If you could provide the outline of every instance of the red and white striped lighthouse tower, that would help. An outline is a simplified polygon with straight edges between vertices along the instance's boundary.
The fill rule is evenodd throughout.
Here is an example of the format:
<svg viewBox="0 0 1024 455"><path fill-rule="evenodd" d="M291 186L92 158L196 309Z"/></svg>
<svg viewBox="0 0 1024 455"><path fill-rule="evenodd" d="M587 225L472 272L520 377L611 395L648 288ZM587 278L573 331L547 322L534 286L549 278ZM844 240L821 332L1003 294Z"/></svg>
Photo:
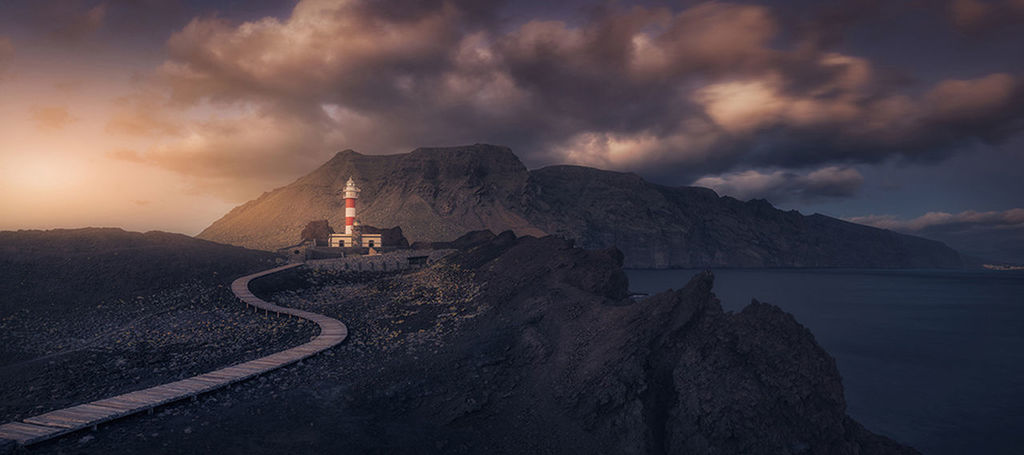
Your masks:
<svg viewBox="0 0 1024 455"><path fill-rule="evenodd" d="M360 191L361 191L355 184L354 180L350 177L344 189L345 205L345 234L351 236L353 233L353 227L355 222L356 212L356 200Z"/></svg>

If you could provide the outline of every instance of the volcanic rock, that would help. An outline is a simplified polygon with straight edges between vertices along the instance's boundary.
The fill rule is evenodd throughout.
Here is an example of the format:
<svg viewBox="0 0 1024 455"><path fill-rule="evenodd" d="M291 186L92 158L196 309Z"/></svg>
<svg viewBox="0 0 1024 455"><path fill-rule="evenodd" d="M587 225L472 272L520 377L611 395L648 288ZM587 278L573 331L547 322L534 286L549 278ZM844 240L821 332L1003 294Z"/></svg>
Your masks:
<svg viewBox="0 0 1024 455"><path fill-rule="evenodd" d="M368 304L376 313L363 316L373 321L401 319L401 324L382 331L386 339L365 341L387 353L365 376L356 376L346 408L337 410L338 416L359 415L364 417L338 431L366 436L345 441L353 451L405 453L519 453L856 454L915 454L913 449L872 433L847 416L842 384L834 359L818 345L810 332L778 307L755 301L738 313L724 312L713 292L714 275L700 272L684 286L636 302L628 298L628 281L621 267L622 255L614 250L582 250L557 237L516 237L508 232L457 253L422 272L369 285L382 302ZM311 289L302 299L335 299ZM432 298L438 294L461 298L458 303ZM325 425L333 422L344 417L324 417ZM368 436L366 425L382 436ZM429 277L446 277L441 283Z"/></svg>
<svg viewBox="0 0 1024 455"><path fill-rule="evenodd" d="M326 245L330 235L335 233L334 229L329 225L328 220L319 220L315 221L310 221L302 231L299 238L303 241L312 241L320 245Z"/></svg>
<svg viewBox="0 0 1024 455"><path fill-rule="evenodd" d="M714 276L708 271L696 275L680 290L670 290L637 302L627 299L628 281L621 267L621 254L614 250L586 251L556 237L515 239L510 232L455 256L450 261L461 269L476 270L474 280L481 284L483 312L465 325L448 344L455 354L441 369L428 368L415 384L389 388L392 399L415 398L403 419L439 422L439 434L451 443L478 451L509 453L742 453L785 454L808 453L851 454L913 453L917 451L867 431L846 414L842 383L834 359L817 344L811 332L778 307L755 301L737 314L724 312L712 291ZM424 384L451 392L419 396L416 389Z"/></svg>

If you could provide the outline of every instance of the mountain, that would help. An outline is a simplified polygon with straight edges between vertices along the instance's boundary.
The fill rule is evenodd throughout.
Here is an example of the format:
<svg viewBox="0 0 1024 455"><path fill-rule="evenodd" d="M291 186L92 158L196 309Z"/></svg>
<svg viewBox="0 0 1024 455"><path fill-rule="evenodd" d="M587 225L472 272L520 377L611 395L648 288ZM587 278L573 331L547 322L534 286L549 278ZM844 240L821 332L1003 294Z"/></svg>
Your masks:
<svg viewBox="0 0 1024 455"><path fill-rule="evenodd" d="M764 200L739 201L705 188L664 186L648 182L636 175L576 166L552 166L531 171L506 147L479 144L452 148L423 148L401 155L363 155L350 150L342 151L318 169L292 183L235 208L199 234L199 238L253 248L270 250L294 243L310 220L328 219L333 227L344 225L344 209L340 192L351 175L362 189L358 203L359 222L380 226L401 226L409 241L447 241L473 230L513 231L518 235L557 235L576 240L584 248L618 247L625 255L626 267L841 267L908 268L961 267L960 255L942 243L817 215L805 216L795 211L780 211Z"/></svg>
<svg viewBox="0 0 1024 455"><path fill-rule="evenodd" d="M344 209L341 191L349 177L354 177L362 191L357 202L359 223L383 227L400 226L408 240L450 241L469 231L487 229L498 232L511 228L520 234L543 235L543 231L533 227L523 216L521 203L530 173L512 152L506 148L479 145L446 149L418 149L408 154L388 155L363 155L350 150L341 152L319 168L291 184L265 194L234 209L199 234L199 238L248 247L270 250L296 243L303 228L309 221L327 219L336 230L344 225Z"/></svg>

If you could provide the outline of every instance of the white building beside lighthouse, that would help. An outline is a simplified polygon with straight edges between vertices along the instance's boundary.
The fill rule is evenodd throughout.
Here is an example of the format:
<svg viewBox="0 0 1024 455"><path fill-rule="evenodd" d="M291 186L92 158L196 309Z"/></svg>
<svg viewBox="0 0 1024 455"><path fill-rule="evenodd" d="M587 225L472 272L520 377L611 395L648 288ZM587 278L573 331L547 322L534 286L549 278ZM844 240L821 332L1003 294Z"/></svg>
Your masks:
<svg viewBox="0 0 1024 455"><path fill-rule="evenodd" d="M362 189L357 187L353 179L350 176L343 191L344 199L345 221L345 228L343 233L337 234L330 234L328 241L330 247L356 247L379 248L381 245L381 234L377 233L364 233L360 232L359 225L356 213L356 202Z"/></svg>

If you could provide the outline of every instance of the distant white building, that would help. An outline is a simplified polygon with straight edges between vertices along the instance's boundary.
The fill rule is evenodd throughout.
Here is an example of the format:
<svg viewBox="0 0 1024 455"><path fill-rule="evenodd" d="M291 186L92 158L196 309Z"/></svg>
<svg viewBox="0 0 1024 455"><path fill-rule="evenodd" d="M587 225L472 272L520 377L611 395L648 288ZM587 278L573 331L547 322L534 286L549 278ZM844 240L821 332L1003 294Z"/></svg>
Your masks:
<svg viewBox="0 0 1024 455"><path fill-rule="evenodd" d="M357 247L378 248L382 245L380 233L362 233L356 218L356 201L361 190L355 184L354 180L350 176L344 189L345 211L345 228L344 233L336 234L330 234L328 241L329 247Z"/></svg>

